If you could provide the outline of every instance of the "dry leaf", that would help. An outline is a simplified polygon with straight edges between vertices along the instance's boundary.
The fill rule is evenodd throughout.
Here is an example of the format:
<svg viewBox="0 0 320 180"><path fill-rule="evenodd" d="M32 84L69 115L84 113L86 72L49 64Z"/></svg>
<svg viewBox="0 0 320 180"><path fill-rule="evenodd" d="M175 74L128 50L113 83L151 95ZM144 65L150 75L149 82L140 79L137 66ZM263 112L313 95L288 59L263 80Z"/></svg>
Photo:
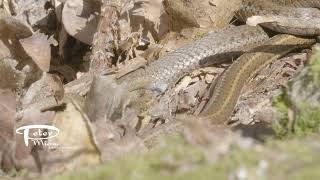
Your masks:
<svg viewBox="0 0 320 180"><path fill-rule="evenodd" d="M35 33L30 37L23 39L20 40L20 42L26 52L33 60L38 66L42 71L47 72L49 71L51 58L51 48L46 35L39 33Z"/></svg>
<svg viewBox="0 0 320 180"><path fill-rule="evenodd" d="M21 0L17 1L14 1L16 6L16 10L15 14L17 15L17 18L23 21L28 23L30 26L39 28L40 27L45 27L50 26L49 22L50 18L48 18L48 14L50 13L50 10L46 9L48 1L46 0L35 0L37 1L31 0Z"/></svg>
<svg viewBox="0 0 320 180"><path fill-rule="evenodd" d="M16 108L16 99L14 94L9 90L4 90L0 89L0 144L3 144L7 139L5 138L12 139L13 137L13 129L15 120L14 119Z"/></svg>
<svg viewBox="0 0 320 180"><path fill-rule="evenodd" d="M147 0L137 0L135 2L132 15L135 17L143 17L144 21L142 25L147 27L154 28L154 31L158 32L158 29L155 27L159 27L160 22L161 10L161 0L145 1ZM136 21L131 23L139 23L135 20L137 19L132 19L132 20Z"/></svg>
<svg viewBox="0 0 320 180"><path fill-rule="evenodd" d="M67 0L63 8L62 13L62 22L68 34L84 43L88 44L92 44L94 34L96 30L98 23L98 17L97 12L99 12L99 8L100 8L96 3L95 5L95 1L89 0Z"/></svg>
<svg viewBox="0 0 320 180"><path fill-rule="evenodd" d="M0 169L5 170L3 171L7 172L11 170L15 167L15 164L13 159L13 155L12 151L14 143L14 133L15 119L16 105L17 107L16 99L15 95L9 90L4 90L0 89L0 145L1 143L0 150Z"/></svg>
<svg viewBox="0 0 320 180"><path fill-rule="evenodd" d="M4 37L7 38L13 36L17 37L18 38L25 38L31 36L33 33L31 27L22 21L13 17L5 12L3 9L0 9L0 37Z"/></svg>
<svg viewBox="0 0 320 180"><path fill-rule="evenodd" d="M7 57L12 57L11 54L10 50L4 43L0 38L0 59Z"/></svg>
<svg viewBox="0 0 320 180"><path fill-rule="evenodd" d="M15 121L14 117L15 117L16 106L16 102L15 95L9 90L4 90L0 89L0 144L4 145L12 140L14 136L13 131L14 133L14 127ZM0 153L3 150L1 145L0 149Z"/></svg>
<svg viewBox="0 0 320 180"><path fill-rule="evenodd" d="M117 78L119 78L128 74L131 72L132 72L140 68L142 68L146 66L147 65L147 61L143 58L139 56L137 57L132 59L124 64L119 64L119 70L117 74Z"/></svg>
<svg viewBox="0 0 320 180"><path fill-rule="evenodd" d="M180 31L185 28L196 27L200 27L199 22L198 24L197 20L194 15L195 15L194 10L187 4L194 4L194 2L186 2L179 0L164 0L163 2L164 8L170 19L170 29L173 31Z"/></svg>
<svg viewBox="0 0 320 180"><path fill-rule="evenodd" d="M16 67L18 64L17 60L6 58L0 60L0 88L8 88L12 89L20 87L23 87L25 82L26 76L26 74L16 69Z"/></svg>
<svg viewBox="0 0 320 180"><path fill-rule="evenodd" d="M50 69L51 69L50 71L56 74L59 74L62 79L63 82L71 82L71 81L76 79L76 71L71 67L65 64L63 65L56 65L58 66L52 65Z"/></svg>
<svg viewBox="0 0 320 180"><path fill-rule="evenodd" d="M24 108L28 108L34 104L39 102L49 97L53 97L58 101L62 100L64 93L63 85L59 77L55 75L47 74L45 73L40 80L39 80L35 82L31 85L22 99L22 107Z"/></svg>
<svg viewBox="0 0 320 180"><path fill-rule="evenodd" d="M126 107L131 101L134 96L129 94L128 90L124 88L117 83L112 76L95 76L92 83L91 88L87 96L85 106L85 111L88 115L91 121L93 122L108 119L114 121L121 118L124 114L123 113Z"/></svg>
<svg viewBox="0 0 320 180"><path fill-rule="evenodd" d="M176 85L175 90L177 92L182 91L180 90L185 90L188 85L192 82L192 78L190 76L186 76L179 82L180 83Z"/></svg>
<svg viewBox="0 0 320 180"><path fill-rule="evenodd" d="M115 140L111 137L109 136L105 136L104 128L103 128L96 126L93 130L95 136L100 137L97 141L99 149L101 153L101 157L103 161L106 161L111 160L117 158L124 158L129 156L133 154L137 154L146 152L147 148L141 139L136 135L135 130L129 127L122 126L123 130L126 133L119 139L121 140Z"/></svg>
<svg viewBox="0 0 320 180"><path fill-rule="evenodd" d="M1 143L0 150L0 169L4 170L6 173L14 168L14 162L12 158L13 156L12 151L14 139L15 114L16 108L16 98L14 94L9 90L4 90L0 89L0 145Z"/></svg>
<svg viewBox="0 0 320 180"><path fill-rule="evenodd" d="M16 142L15 149L14 153L16 161L18 167L25 168L33 172L37 172L41 171L41 167L39 163L39 162L34 158L38 156L40 148L42 147L38 145L36 145L30 140L28 140L29 145L27 146L26 147L26 142L24 140L24 136L21 134L17 134L16 137ZM55 115L55 112L51 111L43 112L38 111L40 110L32 109L27 109L29 110L23 112L23 116L21 120L17 123L17 128L19 128L23 126L38 125L48 125L52 124L53 119ZM29 134L30 135L38 131L35 129L30 129Z"/></svg>
<svg viewBox="0 0 320 180"><path fill-rule="evenodd" d="M137 114L136 110L128 107L134 97L136 98L134 94L130 94L127 90L115 82L112 76L98 76L94 78L91 89L87 96L85 107L86 112L92 123L92 133L96 140L99 149L101 153L101 157L104 161L127 155L135 152L138 153L146 150L141 140L136 136L133 123L133 119Z"/></svg>
<svg viewBox="0 0 320 180"><path fill-rule="evenodd" d="M48 140L48 144L55 145L52 147L46 147L46 151L42 154L41 159L44 171L58 171L68 169L72 169L83 166L88 165L92 165L100 163L100 155L98 150L95 144L90 127L91 126L89 121L85 114L82 112L81 108L77 102L74 98L69 97L66 101L66 109L63 111L57 113L54 120L53 126L59 129L60 133L55 137Z"/></svg>
<svg viewBox="0 0 320 180"><path fill-rule="evenodd" d="M128 7L124 10L120 16L119 21L119 25L120 29L121 39L124 40L129 37L131 33L137 32L140 33L142 39L151 40L151 42L155 42L159 40L159 34L160 30L167 32L164 27L163 23L160 22L161 12L161 0L153 0L151 1L141 0L134 1L133 6Z"/></svg>
<svg viewBox="0 0 320 180"><path fill-rule="evenodd" d="M8 0L0 0L0 5L5 11L9 13L10 11L10 9Z"/></svg>

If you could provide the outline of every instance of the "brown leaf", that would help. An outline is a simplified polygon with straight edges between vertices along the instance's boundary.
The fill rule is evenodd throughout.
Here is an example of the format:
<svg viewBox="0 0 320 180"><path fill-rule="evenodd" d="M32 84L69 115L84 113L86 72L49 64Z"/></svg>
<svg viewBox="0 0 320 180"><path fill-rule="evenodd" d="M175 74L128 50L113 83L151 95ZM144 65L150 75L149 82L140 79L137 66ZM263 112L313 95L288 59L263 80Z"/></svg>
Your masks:
<svg viewBox="0 0 320 180"><path fill-rule="evenodd" d="M31 27L22 21L18 19L15 18L7 13L2 9L0 9L0 37L9 37L14 36L18 38L23 38L28 37L32 35L32 31Z"/></svg>
<svg viewBox="0 0 320 180"><path fill-rule="evenodd" d="M98 23L98 18L95 12L98 12L99 7L95 4L95 1L87 0L67 0L63 8L62 13L62 22L68 34L81 41L87 44L92 44L93 38L93 36L96 31L96 30Z"/></svg>
<svg viewBox="0 0 320 180"><path fill-rule="evenodd" d="M147 65L147 61L143 58L139 56L135 58L134 58L129 61L128 61L124 64L120 64L119 66L119 70L117 74L117 78L119 78L128 74L131 72L132 72L140 68L142 68L146 66Z"/></svg>
<svg viewBox="0 0 320 180"><path fill-rule="evenodd" d="M5 59L0 60L0 88L7 88L14 89L19 87L23 87L25 82L26 76L26 75L24 72L17 70L16 65L17 67L18 63L15 59L3 58Z"/></svg>
<svg viewBox="0 0 320 180"><path fill-rule="evenodd" d="M43 34L39 33L35 33L30 37L23 39L20 40L20 42L22 46L26 52L33 60L38 66L42 71L47 72L49 71L51 58L51 49L50 44L47 38L48 37Z"/></svg>
<svg viewBox="0 0 320 180"><path fill-rule="evenodd" d="M117 84L113 76L95 76L91 86L91 88L87 96L85 106L85 111L92 122L97 121L108 119L114 121L121 118L124 114L123 115L124 110L135 96L130 94L127 89L123 88L121 85Z"/></svg>
<svg viewBox="0 0 320 180"><path fill-rule="evenodd" d="M135 130L130 127L126 126L128 127L123 126L124 135L119 139L121 140L115 140L110 136L106 136L104 131L103 131L106 127L107 125L105 124L101 126L95 126L94 131L93 131L95 136L99 136L101 138L97 138L97 144L99 149L101 153L101 158L104 162L105 161L111 160L117 158L124 158L133 154L138 154L143 153L147 151L147 148L141 139L135 134Z"/></svg>
<svg viewBox="0 0 320 180"><path fill-rule="evenodd" d="M10 49L6 46L4 42L0 39L0 59L4 58L5 57L10 57L11 55Z"/></svg>
<svg viewBox="0 0 320 180"><path fill-rule="evenodd" d="M27 147L26 145L22 134L17 134L16 138L15 153L15 157L17 165L18 166L22 168L28 169L29 171L38 172L41 170L41 166L37 160L35 159L38 155L40 146L36 146L35 144L31 142L31 140L28 141L29 145ZM28 111L23 112L23 117L17 124L17 128L24 126L35 125L45 125L52 124L53 119L55 115L55 112L51 111L43 112L38 111L40 110L30 109L26 110ZM31 129L29 133L30 134L32 134L37 131L35 129Z"/></svg>
<svg viewBox="0 0 320 180"><path fill-rule="evenodd" d="M90 123L88 119L83 112L76 99L68 97L66 101L67 105L65 110L57 113L53 125L61 131L55 138L48 139L48 144L55 145L52 147L48 146L41 156L42 167L44 171L58 171L66 169L72 169L77 167L84 166L92 165L100 163L100 155L98 150L95 144L90 127Z"/></svg>
<svg viewBox="0 0 320 180"><path fill-rule="evenodd" d="M50 17L51 12L48 8L48 1L44 0L31 1L27 0L23 0L21 1L15 1L14 4L16 5L10 5L15 7L16 8L11 8L11 10L14 9L14 12L11 11L12 13L17 15L16 16L17 18L23 20L29 24L30 26L35 27L42 29L45 27L49 27L50 30L51 23L53 24L52 20Z"/></svg>
<svg viewBox="0 0 320 180"><path fill-rule="evenodd" d="M64 93L63 85L59 77L55 75L45 73L40 80L37 81L32 84L24 96L22 100L22 104L23 108L29 108L37 103L40 105L40 102L49 99L49 97L53 97L54 101L52 102L62 100ZM37 108L35 109L41 110L46 108L45 106L51 106L48 104L44 104L44 106L45 107L33 106Z"/></svg>
<svg viewBox="0 0 320 180"><path fill-rule="evenodd" d="M12 151L14 143L14 130L15 120L16 102L15 95L9 90L4 90L0 89L0 145L1 143L0 150L0 169L5 170L3 171L7 172L11 170L15 167L13 159L13 155Z"/></svg>
<svg viewBox="0 0 320 180"><path fill-rule="evenodd" d="M122 157L135 152L136 153L142 152L146 150L146 148L140 139L136 136L134 127L136 125L132 125L133 119L136 115L136 111L127 107L135 96L131 94L124 88L120 85L117 84L111 76L98 76L94 78L89 94L88 93L85 105L85 110L92 123L91 130L98 148L101 153L101 159L104 161L118 157Z"/></svg>
<svg viewBox="0 0 320 180"><path fill-rule="evenodd" d="M154 41L158 41L160 37L160 32L162 33L167 32L168 28L167 29L167 24L163 23L161 18L161 5L162 1L160 0L147 1L143 0L139 0L135 1L134 6L131 10L132 12L130 15L131 19L128 21L130 21L130 25L135 31L136 32L149 32L147 33L143 33L141 34L143 39L150 39Z"/></svg>
<svg viewBox="0 0 320 180"><path fill-rule="evenodd" d="M13 139L13 130L15 122L14 117L15 117L16 105L16 101L15 96L11 91L7 90L1 90L0 88L0 144L3 144ZM0 150L1 152L1 147Z"/></svg>
<svg viewBox="0 0 320 180"><path fill-rule="evenodd" d="M174 31L180 31L181 29L193 27L200 27L199 23L198 23L196 17L195 19L195 14L191 8L186 5L188 4L183 1L177 0L164 0L163 3L165 11L166 11L170 18L171 22L170 21L171 24L170 29Z"/></svg>

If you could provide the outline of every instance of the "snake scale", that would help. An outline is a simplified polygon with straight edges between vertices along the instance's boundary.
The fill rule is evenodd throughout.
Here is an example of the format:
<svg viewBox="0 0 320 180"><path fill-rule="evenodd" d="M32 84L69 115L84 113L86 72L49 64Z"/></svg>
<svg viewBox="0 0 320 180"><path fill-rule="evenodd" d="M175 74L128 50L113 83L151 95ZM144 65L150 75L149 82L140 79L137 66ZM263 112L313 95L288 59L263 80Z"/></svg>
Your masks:
<svg viewBox="0 0 320 180"><path fill-rule="evenodd" d="M282 56L295 49L305 47L312 45L315 41L312 37L320 34L320 30L316 23L305 23L301 23L303 18L316 22L320 20L320 11L315 8L320 8L320 1L316 0L273 0L269 1L255 0L243 0L243 4L236 14L239 19L245 22L249 17L258 16L286 17L288 21L300 22L287 27L274 22L261 23L261 26L265 27L279 33L287 33L282 35L277 35L269 39L268 34L259 26L252 26L244 25L225 28L210 33L205 37L197 41L171 52L148 65L143 71L136 71L119 80L126 83L128 87L133 89L137 84L151 90L159 92L163 92L172 86L183 74L200 66L202 62L209 58L220 54L238 51L244 52L253 49L243 55L228 68L214 85L211 97L204 109L196 118L207 120L214 123L226 121L232 113L237 101L244 83L266 64ZM177 119L185 119L185 115L178 115ZM295 35L310 36L311 38L296 37Z"/></svg>

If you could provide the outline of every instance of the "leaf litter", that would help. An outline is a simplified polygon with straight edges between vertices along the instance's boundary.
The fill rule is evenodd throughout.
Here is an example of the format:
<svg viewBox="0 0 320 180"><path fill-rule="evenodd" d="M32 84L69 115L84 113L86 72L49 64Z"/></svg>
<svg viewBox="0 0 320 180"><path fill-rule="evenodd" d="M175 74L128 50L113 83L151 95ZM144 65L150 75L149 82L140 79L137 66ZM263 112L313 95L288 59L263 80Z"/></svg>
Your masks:
<svg viewBox="0 0 320 180"><path fill-rule="evenodd" d="M132 92L117 83L115 79L125 76L131 72L141 69L157 58L198 38L215 28L224 27L227 18L230 22L233 17L225 16L221 10L227 7L235 8L239 5L237 0L228 3L218 0L209 3L194 1L175 1L171 0L159 1L122 1L114 6L124 6L119 13L118 25L113 30L119 34L114 44L108 44L114 50L113 65L103 75L90 71L91 57L91 49L99 39L94 35L98 30L101 1L76 0L58 1L40 1L22 0L17 2L10 0L2 0L0 5L0 141L2 145L0 151L1 169L6 172L16 170L27 169L31 178L39 173L60 172L85 166L91 166L117 158L125 158L135 153L142 154L156 147L165 138L166 134L159 136L157 143L147 143L142 134L155 132L159 129L169 132L171 120L165 119L179 112L199 114L209 97L207 91L211 83L229 66L230 62L214 67L205 67L189 73L177 82L174 88L148 102L153 95L142 91ZM245 127L263 122L269 122L280 115L272 106L272 97L279 94L281 88L306 64L308 51L299 54L295 53L273 63L264 69L246 85L231 118L235 127L240 126ZM187 122L181 131L176 130L192 145L210 146L207 159L218 159L221 154L226 154L234 142L246 144L244 138L230 128L222 127L207 127L206 123ZM51 125L60 129L59 137L45 142L59 145L51 149L45 144L25 146L23 136L15 135L15 128L27 125L36 125L39 124ZM102 47L100 53L104 53L106 47ZM41 129L44 133L47 129Z"/></svg>

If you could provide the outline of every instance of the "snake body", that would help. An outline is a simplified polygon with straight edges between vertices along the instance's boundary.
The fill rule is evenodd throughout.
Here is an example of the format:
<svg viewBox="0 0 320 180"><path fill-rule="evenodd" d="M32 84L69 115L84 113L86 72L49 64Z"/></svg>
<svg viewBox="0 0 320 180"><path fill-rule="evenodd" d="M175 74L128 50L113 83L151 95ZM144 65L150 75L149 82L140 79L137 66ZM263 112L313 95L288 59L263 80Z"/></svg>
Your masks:
<svg viewBox="0 0 320 180"><path fill-rule="evenodd" d="M274 60L290 52L291 51L299 48L308 47L316 41L312 39L301 38L290 35L285 34L281 34L274 37L260 47L249 52L243 55L236 61L223 73L214 87L212 96L211 97L204 109L201 113L199 118L207 119L215 123L226 121L233 111L235 105L237 101L245 82L258 72L264 66Z"/></svg>
<svg viewBox="0 0 320 180"><path fill-rule="evenodd" d="M210 120L212 122L218 122L225 121L232 113L235 106L244 83L255 74L257 69L261 69L267 63L284 55L293 50L301 47L310 46L314 41L313 39L303 38L290 35L278 35L268 40L268 36L259 26L253 27L243 25L241 26L231 27L218 30L201 39L186 46L178 49L155 61L146 67L144 71L139 71L135 72L128 77L124 78L129 87L136 86L139 82L143 81L145 87L162 92L171 86L185 73L201 65L202 61L210 57L224 53L229 53L235 51L243 51L248 49L248 47L257 47L242 56L225 71L216 84L211 97L204 109L197 118ZM306 18L315 22L319 21L320 17L320 12L315 9L308 8L320 8L320 1L316 0L274 0L265 2L261 0L244 0L243 5L236 15L245 22L250 16L261 16L284 17L288 19L296 21L302 18ZM298 23L298 26L286 26L273 22L261 23L264 26L278 32L306 36L320 35L320 27L309 24L312 27L305 27L302 23ZM177 119L185 119L181 115Z"/></svg>
<svg viewBox="0 0 320 180"><path fill-rule="evenodd" d="M162 92L169 88L171 86L185 73L197 68L208 59L212 61L219 60L213 57L226 53L239 52L244 51L264 42L269 38L262 28L244 25L242 26L224 28L210 33L206 37L171 52L150 64L143 72L139 71L130 74L129 79L125 80L130 88L134 89L136 85L143 81L147 83L147 88L157 91Z"/></svg>
<svg viewBox="0 0 320 180"><path fill-rule="evenodd" d="M256 16L263 16L270 19L271 17L271 22L260 23L260 25L269 29L273 30L277 32L297 35L308 36L320 35L320 11L316 8L320 8L320 1L314 0L275 0L271 1L257 0L245 0L242 5L240 9L237 13L237 17L242 21L246 22L249 17ZM277 19L284 20L284 22L272 22Z"/></svg>
<svg viewBox="0 0 320 180"><path fill-rule="evenodd" d="M286 34L277 35L258 48L254 49L250 52L245 54L240 57L224 72L216 83L212 85L212 95L206 106L197 118L215 123L224 122L229 118L233 111L243 86L251 77L257 73L257 71L272 61L288 53L293 50L300 48L307 47L315 43L315 39L310 39L302 38ZM315 19L318 22L320 18L320 11L313 9L296 9L289 7L284 7L267 4L270 8L264 11L261 6L250 4L247 3L244 9L240 10L246 15L241 16L246 18L255 15L288 16L293 15L289 18L300 18L303 16L308 16ZM290 26L284 27L279 26L275 23L266 24L268 28L269 28L282 33L287 33L299 35L309 36L320 35L320 28L312 26L312 27L299 28ZM297 7L320 7L320 1L292 0L288 5L288 1L282 0L284 1L276 1L281 4ZM259 4L259 0L254 2ZM259 5L266 4L267 3L262 3Z"/></svg>

